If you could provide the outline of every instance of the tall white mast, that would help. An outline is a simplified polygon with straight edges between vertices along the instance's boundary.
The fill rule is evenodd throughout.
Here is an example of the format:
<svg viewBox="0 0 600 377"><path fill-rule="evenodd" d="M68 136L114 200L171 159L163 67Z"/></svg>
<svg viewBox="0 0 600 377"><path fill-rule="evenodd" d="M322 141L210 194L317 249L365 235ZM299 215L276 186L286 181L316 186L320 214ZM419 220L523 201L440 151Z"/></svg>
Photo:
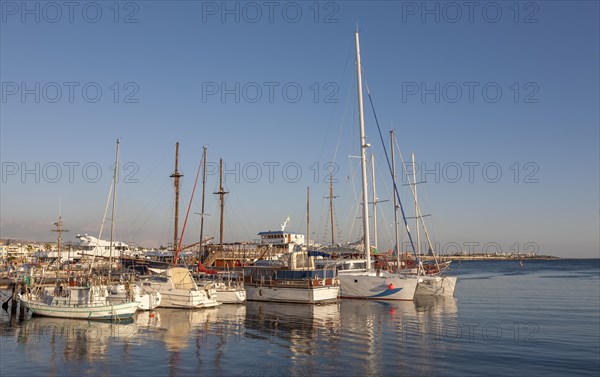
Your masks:
<svg viewBox="0 0 600 377"><path fill-rule="evenodd" d="M112 267L113 245L114 239L115 219L116 191L116 187L118 179L119 161L119 146L121 140L117 139L116 144L116 156L114 169L113 180L113 190L111 222L110 245L109 270L109 280L111 275Z"/></svg>
<svg viewBox="0 0 600 377"><path fill-rule="evenodd" d="M307 231L306 242L307 250L310 250L310 186L307 186Z"/></svg>
<svg viewBox="0 0 600 377"><path fill-rule="evenodd" d="M361 164L362 178L362 189L363 217L364 249L367 261L367 268L371 269L370 245L370 241L368 213L368 198L367 175L366 154L366 150L370 145L366 143L364 124L363 107L362 80L361 65L360 58L359 39L358 31L355 32L356 60L357 77L358 95L358 106L359 114L360 136Z"/></svg>
<svg viewBox="0 0 600 377"><path fill-rule="evenodd" d="M378 246L378 238L377 215L377 210L376 212L378 200L376 194L375 171L375 167L374 156L372 153L371 158L372 180L372 197L373 203L372 201L373 207L373 230L374 236L373 241L373 246L376 250Z"/></svg>
<svg viewBox="0 0 600 377"><path fill-rule="evenodd" d="M397 263L397 267L399 270L401 266L400 255L399 235L398 218L398 205L395 190L397 190L396 181L396 176L395 157L394 152L395 148L394 143L394 132L392 129L390 132L391 160L392 160L392 169L393 187L394 191L393 193L394 215L394 224L395 244L395 248Z"/></svg>
<svg viewBox="0 0 600 377"><path fill-rule="evenodd" d="M411 162L412 166L413 184L414 186L413 191L415 210L415 218L416 222L415 227L417 243L416 247L416 251L419 256L421 256L420 232L419 229L419 221L421 216L418 204L417 193L416 184L417 186L416 175L416 171L415 158L414 153L411 153Z"/></svg>

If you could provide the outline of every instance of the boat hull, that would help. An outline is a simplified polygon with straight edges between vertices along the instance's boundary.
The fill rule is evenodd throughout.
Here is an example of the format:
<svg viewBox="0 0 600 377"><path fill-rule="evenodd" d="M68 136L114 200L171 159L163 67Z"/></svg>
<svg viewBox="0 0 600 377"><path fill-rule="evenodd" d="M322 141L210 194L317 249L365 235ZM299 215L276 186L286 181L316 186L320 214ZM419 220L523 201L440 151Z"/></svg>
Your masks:
<svg viewBox="0 0 600 377"><path fill-rule="evenodd" d="M139 303L134 301L130 302L118 303L102 305L77 306L71 305L49 305L45 303L29 300L24 297L20 297L21 303L35 315L50 317L74 319L101 320L109 320L131 318L138 309Z"/></svg>
<svg viewBox="0 0 600 377"><path fill-rule="evenodd" d="M161 302L159 307L168 308L199 308L214 307L221 304L213 298L208 298L204 291L186 291L174 289L170 291L161 291Z"/></svg>
<svg viewBox="0 0 600 377"><path fill-rule="evenodd" d="M281 302L315 304L323 304L337 301L339 294L339 286L335 285L324 286L302 287L269 286L263 285L245 285L247 300L252 301L260 301Z"/></svg>
<svg viewBox="0 0 600 377"><path fill-rule="evenodd" d="M217 301L221 303L230 304L238 304L246 302L246 290L242 288L233 289L233 288L227 289L229 288L216 288L217 297Z"/></svg>
<svg viewBox="0 0 600 377"><path fill-rule="evenodd" d="M447 297L451 298L454 297L454 292L457 281L457 277L451 276L446 276L442 277L438 276L421 276L418 283L416 293L414 294L421 296L436 296Z"/></svg>
<svg viewBox="0 0 600 377"><path fill-rule="evenodd" d="M130 301L136 301L140 304L137 310L151 310L159 306L161 302L161 295L158 291L152 290L143 290L137 286L133 289L132 296L128 297L124 284L119 286L115 286L109 287L109 294L105 297L109 303L120 303Z"/></svg>
<svg viewBox="0 0 600 377"><path fill-rule="evenodd" d="M409 301L413 300L417 286L418 281L416 277L406 277L401 275L372 271L364 271L362 272L349 272L339 273L338 277L340 281L341 290L340 297L345 298L363 299L384 300L400 300Z"/></svg>

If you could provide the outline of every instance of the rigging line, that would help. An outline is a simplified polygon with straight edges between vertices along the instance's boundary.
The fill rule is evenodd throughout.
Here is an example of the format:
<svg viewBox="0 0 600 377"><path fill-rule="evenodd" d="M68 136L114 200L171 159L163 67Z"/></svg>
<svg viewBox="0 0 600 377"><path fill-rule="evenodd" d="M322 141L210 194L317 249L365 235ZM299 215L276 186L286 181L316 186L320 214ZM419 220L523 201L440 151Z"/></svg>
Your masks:
<svg viewBox="0 0 600 377"><path fill-rule="evenodd" d="M345 128L344 124L345 124L349 106L355 106L355 101L347 101L355 87L355 85L352 86L349 86L346 94L346 98L344 101L346 104L342 114L342 119L340 123L340 128L338 134L338 138L336 146L334 152L333 159L334 163L337 159L338 150L341 143L341 139ZM355 115L353 110L351 114Z"/></svg>
<svg viewBox="0 0 600 377"><path fill-rule="evenodd" d="M417 219L417 225L420 218L421 224L426 236L427 241L428 245L430 251L435 255L432 244L427 227L425 225L419 204L415 208ZM396 144L401 160L404 172L409 184L413 199L415 198L416 194L416 182L410 185L410 180L408 176L408 172L397 140L396 139ZM436 261L436 266L437 264L437 258Z"/></svg>
<svg viewBox="0 0 600 377"><path fill-rule="evenodd" d="M181 234L177 248L174 260L173 261L175 267L177 264L178 258L181 248L184 235L189 214L191 208L194 195L198 179L200 175L201 170L203 163L203 158L201 158L194 184L185 218Z"/></svg>
<svg viewBox="0 0 600 377"><path fill-rule="evenodd" d="M354 167L351 157L348 159L350 171L350 181L353 193L354 199L354 205L349 209L350 223L351 223L347 236L347 241L351 239L351 237L354 232L356 224L356 219L358 218L360 210L360 206L358 205L359 201L357 192L355 184L355 174Z"/></svg>
<svg viewBox="0 0 600 377"><path fill-rule="evenodd" d="M365 76L365 84L370 103L373 113L378 131L379 136L381 141L384 152L389 170L391 176L393 176L393 172L390 161L382 134L381 130L374 106L371 94L368 85L368 83ZM419 256L417 254L408 223L406 219L405 213L400 196L398 192L397 186L394 180L394 191L396 195L401 212L403 220L407 233L409 237L411 247L416 260L420 267L421 263Z"/></svg>
<svg viewBox="0 0 600 377"><path fill-rule="evenodd" d="M349 63L353 59L351 59L353 52L353 44L349 42L348 54L345 63L344 68L341 75L341 79L337 81L342 83L347 75L346 73L348 69ZM327 133L325 138L323 138L323 142L319 156L319 162L323 155L325 148L327 137L329 133L329 127L327 129ZM337 151L339 144L339 140L341 137L341 131L343 128L343 123L345 116L344 115L342 119L340 130L338 138L338 145L337 145L334 153L334 157L333 161L335 161L335 156L336 158ZM333 110L332 110L328 124L329 125L332 123L333 117ZM349 101L345 101L346 105ZM344 110L343 114L346 114ZM349 87L350 92L351 87Z"/></svg>

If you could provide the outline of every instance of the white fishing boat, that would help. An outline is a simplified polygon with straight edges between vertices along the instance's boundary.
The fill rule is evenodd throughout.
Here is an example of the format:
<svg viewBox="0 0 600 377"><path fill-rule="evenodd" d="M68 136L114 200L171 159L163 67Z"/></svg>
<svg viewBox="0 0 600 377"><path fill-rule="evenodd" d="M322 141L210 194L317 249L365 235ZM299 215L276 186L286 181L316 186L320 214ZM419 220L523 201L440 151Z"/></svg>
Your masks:
<svg viewBox="0 0 600 377"><path fill-rule="evenodd" d="M123 284L114 284L109 286L107 300L112 303L117 303L129 301L135 301L140 303L138 310L152 310L160 305L162 296L159 292L150 288L143 289L135 283L125 283Z"/></svg>
<svg viewBox="0 0 600 377"><path fill-rule="evenodd" d="M314 304L320 304L336 302L340 291L340 284L337 278L335 269L314 269L314 257L309 256L307 251L296 251L286 255L287 263L279 261L259 261L253 266L244 269L245 276L244 283L248 300Z"/></svg>
<svg viewBox="0 0 600 377"><path fill-rule="evenodd" d="M217 301L217 293L214 286L208 285L201 287L197 285L188 269L181 267L168 267L165 272L159 275L149 276L143 277L141 281L141 287L145 289L149 288L161 293L161 302L159 307L172 308L201 308L214 307L222 304Z"/></svg>
<svg viewBox="0 0 600 377"><path fill-rule="evenodd" d="M134 315L140 304L138 301L130 301L118 303L112 303L107 300L108 292L107 288L103 286L92 285L90 286L68 286L66 287L58 286L54 288L50 287L35 287L31 291L18 295L22 304L36 315L51 317L77 319L110 320L130 318Z"/></svg>

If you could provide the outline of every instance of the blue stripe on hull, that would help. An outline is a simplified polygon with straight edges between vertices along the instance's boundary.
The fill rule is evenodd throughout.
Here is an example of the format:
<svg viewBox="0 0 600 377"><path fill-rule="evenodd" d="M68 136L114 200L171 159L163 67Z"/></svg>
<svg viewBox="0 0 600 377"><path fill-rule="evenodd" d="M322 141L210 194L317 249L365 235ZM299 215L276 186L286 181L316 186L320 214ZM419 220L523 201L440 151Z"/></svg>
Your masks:
<svg viewBox="0 0 600 377"><path fill-rule="evenodd" d="M389 289L389 288L384 291L376 295L370 296L368 297L371 298L380 298L392 295L397 293L401 291L404 288L399 288Z"/></svg>

